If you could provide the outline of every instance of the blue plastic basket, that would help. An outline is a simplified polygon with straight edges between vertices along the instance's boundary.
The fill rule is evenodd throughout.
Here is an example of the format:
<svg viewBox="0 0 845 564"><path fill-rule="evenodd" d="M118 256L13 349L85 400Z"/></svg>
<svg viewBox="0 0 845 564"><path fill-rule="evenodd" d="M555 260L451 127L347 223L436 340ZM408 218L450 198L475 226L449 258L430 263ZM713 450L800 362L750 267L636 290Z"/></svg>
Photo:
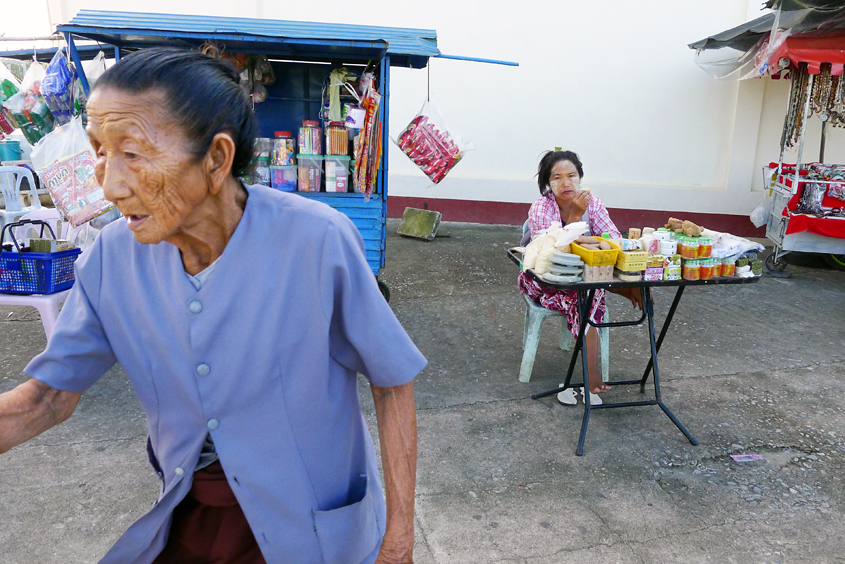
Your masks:
<svg viewBox="0 0 845 564"><path fill-rule="evenodd" d="M23 294L52 294L70 288L75 280L73 264L82 250L77 248L51 253L39 253L21 252L18 242L11 238L18 251L0 251L0 293ZM0 243L4 242L6 232L12 233L12 228L26 224L42 224L52 233L52 229L42 221L23 220L19 222L9 224L3 227Z"/></svg>
<svg viewBox="0 0 845 564"><path fill-rule="evenodd" d="M0 293L25 294L51 294L62 291L71 287L75 280L73 264L80 253L81 249L71 249L54 253L28 253L6 252L0 253Z"/></svg>

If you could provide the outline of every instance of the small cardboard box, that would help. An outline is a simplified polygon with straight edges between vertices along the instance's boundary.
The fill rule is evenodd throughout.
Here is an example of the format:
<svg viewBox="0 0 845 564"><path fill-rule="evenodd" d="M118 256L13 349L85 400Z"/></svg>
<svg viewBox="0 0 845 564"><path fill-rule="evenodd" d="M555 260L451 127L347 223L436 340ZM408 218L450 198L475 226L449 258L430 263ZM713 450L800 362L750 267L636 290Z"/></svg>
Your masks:
<svg viewBox="0 0 845 564"><path fill-rule="evenodd" d="M645 270L644 279L646 281L658 281L663 280L664 270L662 266L660 267L650 267Z"/></svg>

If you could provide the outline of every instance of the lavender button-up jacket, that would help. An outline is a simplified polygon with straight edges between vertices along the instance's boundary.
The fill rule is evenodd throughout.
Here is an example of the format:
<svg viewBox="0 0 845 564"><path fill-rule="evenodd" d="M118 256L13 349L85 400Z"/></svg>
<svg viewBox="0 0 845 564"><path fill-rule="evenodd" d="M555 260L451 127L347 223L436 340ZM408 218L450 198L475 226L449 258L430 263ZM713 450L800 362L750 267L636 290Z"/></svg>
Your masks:
<svg viewBox="0 0 845 564"><path fill-rule="evenodd" d="M86 391L117 361L126 371L147 415L149 437L148 452L162 483L157 504L125 533L101 561L105 563L150 563L165 545L173 509L187 495L205 436L210 433L230 484L268 563L354 564L374 562L385 530L385 507L372 440L360 410L356 372L383 388L411 381L427 364L383 299L365 257L361 236L347 217L320 203L261 187L251 187L243 217L205 285L198 292L185 275L178 248L168 243L147 246L136 241L123 220L110 224L77 262L75 285L59 317L48 347L25 368L26 373L59 390Z"/></svg>

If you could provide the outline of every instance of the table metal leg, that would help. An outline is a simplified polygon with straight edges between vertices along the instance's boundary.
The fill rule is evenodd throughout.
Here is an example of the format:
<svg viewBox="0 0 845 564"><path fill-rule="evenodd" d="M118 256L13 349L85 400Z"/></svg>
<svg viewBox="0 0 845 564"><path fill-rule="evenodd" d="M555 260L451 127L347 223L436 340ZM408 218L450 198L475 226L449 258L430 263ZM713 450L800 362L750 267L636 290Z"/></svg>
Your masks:
<svg viewBox="0 0 845 564"><path fill-rule="evenodd" d="M663 403L661 397L659 374L659 369L657 361L657 354L659 346L654 337L653 302L651 295L650 288L644 287L644 304L647 309L647 315L649 326L649 332L651 351L651 357L650 365L654 373L654 381L655 397L656 403L693 445L698 445L697 440L691 435L680 421L675 416ZM673 305L673 311L679 299L676 294L676 299ZM668 322L672 319L668 318L664 325L664 329L668 326ZM662 330L661 335L661 341L665 334ZM679 294L684 287L679 287ZM648 368L644 377L648 376Z"/></svg>
<svg viewBox="0 0 845 564"><path fill-rule="evenodd" d="M680 285L677 290L671 306L663 325L656 346L656 351L659 353L661 347L664 339L667 333L685 287ZM646 383L653 366L653 362L650 358L640 383L640 393L644 393ZM645 302L645 292L648 291L650 300L650 289L646 288L643 288L644 304ZM653 329L650 334L653 336Z"/></svg>
<svg viewBox="0 0 845 564"><path fill-rule="evenodd" d="M539 399L554 394L558 393L564 389L570 387L571 378L573 374L575 365L579 354L582 350L585 339L585 328L587 324L587 318L581 315L579 320L580 324L578 336L576 340L563 387L556 388L542 392L539 392L531 395L531 399ZM581 303L582 299L581 294L582 290L578 290L579 308L580 313L582 309ZM596 290L590 290L590 304ZM585 369L585 380L587 377L587 373Z"/></svg>
<svg viewBox="0 0 845 564"><path fill-rule="evenodd" d="M578 444L576 451L576 456L582 456L584 443L591 409L590 398L590 391L586 337L587 325L595 293L595 290L591 290L585 304L583 297L584 291L578 290L578 300L580 320L579 338L581 345L582 366L584 385L583 390L584 406L584 412Z"/></svg>

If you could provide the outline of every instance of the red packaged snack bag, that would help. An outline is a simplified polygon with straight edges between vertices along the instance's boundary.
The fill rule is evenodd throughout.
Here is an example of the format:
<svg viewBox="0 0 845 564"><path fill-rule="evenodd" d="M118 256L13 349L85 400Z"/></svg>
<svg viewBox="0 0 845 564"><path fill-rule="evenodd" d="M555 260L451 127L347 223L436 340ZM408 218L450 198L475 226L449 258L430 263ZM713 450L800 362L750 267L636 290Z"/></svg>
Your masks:
<svg viewBox="0 0 845 564"><path fill-rule="evenodd" d="M440 113L432 101L426 101L420 111L399 135L395 143L428 177L432 182L436 184L443 180L448 173L462 158L466 151L474 149L473 143L464 143L459 135L447 128Z"/></svg>

